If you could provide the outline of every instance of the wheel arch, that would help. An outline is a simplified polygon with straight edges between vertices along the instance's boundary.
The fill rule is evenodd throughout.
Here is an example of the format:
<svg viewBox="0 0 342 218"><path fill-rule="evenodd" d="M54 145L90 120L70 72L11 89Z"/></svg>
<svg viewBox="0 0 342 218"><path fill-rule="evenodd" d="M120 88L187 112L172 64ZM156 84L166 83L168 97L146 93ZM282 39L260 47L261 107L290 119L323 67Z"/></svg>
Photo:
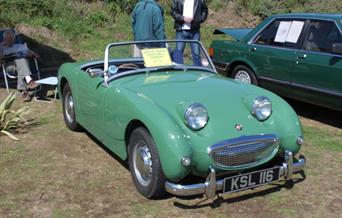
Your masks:
<svg viewBox="0 0 342 218"><path fill-rule="evenodd" d="M64 96L67 95L68 91L70 92L69 96L70 95L74 96L72 92L70 84L66 78L64 77L63 76L60 80L59 87L60 90L59 91L61 98L61 102L63 110L63 115L65 123L68 128L73 131L82 131L83 129L79 123L78 122L76 114L77 114L76 109L76 103L75 105L73 100L72 102L73 102L71 109L69 108L68 110L72 110L73 112L70 114L71 111L67 112L67 111L66 107L65 109L66 104L65 102L68 98ZM67 120L67 116L69 116L69 120ZM64 89L69 88L66 90Z"/></svg>
<svg viewBox="0 0 342 218"><path fill-rule="evenodd" d="M63 96L63 92L64 86L68 83L69 83L67 79L64 77L63 76L60 80L59 91L60 89L60 96Z"/></svg>
<svg viewBox="0 0 342 218"><path fill-rule="evenodd" d="M129 122L124 131L124 143L127 156L125 160L127 160L129 155L128 149L130 136L136 128L143 127L149 132L155 143L158 154L159 155L164 175L169 179L175 181L185 177L189 172L190 169L180 165L181 163L180 159L182 156L191 154L190 147L183 141L186 139L176 137L174 138L167 133L164 128L160 128L160 126L154 123L154 121L144 118L142 119L133 119ZM180 130L172 129L172 125L166 128L176 134Z"/></svg>
<svg viewBox="0 0 342 218"><path fill-rule="evenodd" d="M128 154L128 149L129 139L130 136L134 130L140 127L143 127L151 134L149 130L145 124L141 121L137 119L133 119L135 120L130 121L127 126L125 130L125 134L124 137L126 146L126 150L127 154ZM128 159L128 155L127 156L126 160Z"/></svg>
<svg viewBox="0 0 342 218"><path fill-rule="evenodd" d="M253 72L256 77L258 76L256 72L257 72L257 67L255 65L248 61L244 60L236 60L234 61L230 64L230 65L228 69L228 71L226 75L227 77L231 77L232 73L235 68L236 67L240 65L246 66L247 67Z"/></svg>

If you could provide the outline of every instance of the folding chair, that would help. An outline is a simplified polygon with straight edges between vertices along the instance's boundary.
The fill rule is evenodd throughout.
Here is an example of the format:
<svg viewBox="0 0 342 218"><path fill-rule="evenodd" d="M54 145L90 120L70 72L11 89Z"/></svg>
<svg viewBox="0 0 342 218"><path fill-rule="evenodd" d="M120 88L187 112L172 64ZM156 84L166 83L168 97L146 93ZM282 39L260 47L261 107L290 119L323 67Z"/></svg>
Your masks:
<svg viewBox="0 0 342 218"><path fill-rule="evenodd" d="M6 71L6 67L4 66L10 61L12 61L16 58L14 57L4 57L6 58L0 60L0 65L2 72L6 88L7 92L9 92L9 84L15 82L16 82L17 76L18 75L14 75ZM39 80L40 78L40 72L37 59L33 57L34 58L27 58L28 60L32 59L33 60L33 64L29 62L31 72L34 77ZM10 30L14 32L15 36L15 43L18 44L24 44L25 47L27 43L23 43L16 31L13 29L3 29L1 30L0 31L0 44L3 40L3 33L6 31Z"/></svg>

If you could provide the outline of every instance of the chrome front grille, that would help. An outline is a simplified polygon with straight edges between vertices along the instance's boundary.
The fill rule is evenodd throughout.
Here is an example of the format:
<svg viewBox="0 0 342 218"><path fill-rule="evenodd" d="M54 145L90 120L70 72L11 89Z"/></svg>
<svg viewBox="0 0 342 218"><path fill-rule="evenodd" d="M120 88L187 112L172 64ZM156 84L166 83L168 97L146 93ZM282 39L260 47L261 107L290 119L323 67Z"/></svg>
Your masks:
<svg viewBox="0 0 342 218"><path fill-rule="evenodd" d="M272 158L278 150L279 146L279 140L275 135L271 134L266 135L244 136L223 141L213 145L208 148L208 152L216 166L221 167L245 167L249 165L256 165L266 159Z"/></svg>

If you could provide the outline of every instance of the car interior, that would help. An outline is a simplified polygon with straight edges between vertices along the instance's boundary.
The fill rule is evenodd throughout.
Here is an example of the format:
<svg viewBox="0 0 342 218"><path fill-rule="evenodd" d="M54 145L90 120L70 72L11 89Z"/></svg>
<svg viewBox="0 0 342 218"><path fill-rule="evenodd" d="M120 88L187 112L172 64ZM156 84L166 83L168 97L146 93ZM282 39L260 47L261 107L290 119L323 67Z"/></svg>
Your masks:
<svg viewBox="0 0 342 218"><path fill-rule="evenodd" d="M142 69L145 68L143 60L140 58L136 59L138 60L133 60L119 61L121 60L111 61L109 63L109 72L111 72L111 67L113 67L118 70L114 72L116 73L120 73L132 70ZM90 71L92 69L104 70L104 61L99 61L97 62L83 67L80 69L86 72Z"/></svg>
<svg viewBox="0 0 342 218"><path fill-rule="evenodd" d="M328 22L316 21L318 22L313 22L310 24L310 28L308 33L308 37L305 43L304 44L304 48L311 51L328 52L332 52L332 45L335 43L342 43L342 36L335 24L332 22Z"/></svg>

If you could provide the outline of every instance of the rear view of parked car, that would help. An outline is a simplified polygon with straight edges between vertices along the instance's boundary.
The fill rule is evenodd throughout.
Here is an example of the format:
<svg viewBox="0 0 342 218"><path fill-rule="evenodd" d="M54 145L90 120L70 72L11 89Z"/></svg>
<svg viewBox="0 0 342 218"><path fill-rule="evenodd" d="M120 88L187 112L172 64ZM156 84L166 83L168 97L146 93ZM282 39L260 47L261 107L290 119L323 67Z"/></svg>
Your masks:
<svg viewBox="0 0 342 218"><path fill-rule="evenodd" d="M272 16L268 18L254 29L219 29L214 32L231 36L235 40L214 40L211 45L210 52L215 66L221 73L238 80L260 86L275 92L283 96L342 111L342 14L286 14Z"/></svg>

